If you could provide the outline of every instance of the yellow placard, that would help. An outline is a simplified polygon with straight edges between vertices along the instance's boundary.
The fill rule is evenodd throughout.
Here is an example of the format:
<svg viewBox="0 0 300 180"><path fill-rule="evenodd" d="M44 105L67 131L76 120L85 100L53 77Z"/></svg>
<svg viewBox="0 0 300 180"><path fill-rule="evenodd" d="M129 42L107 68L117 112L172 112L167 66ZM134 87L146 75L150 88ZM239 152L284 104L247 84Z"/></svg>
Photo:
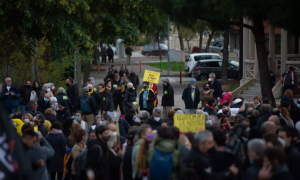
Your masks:
<svg viewBox="0 0 300 180"><path fill-rule="evenodd" d="M205 115L203 114L175 114L174 117L174 126L178 127L180 130L180 132L190 132L195 133L199 131L200 130L205 130Z"/></svg>
<svg viewBox="0 0 300 180"><path fill-rule="evenodd" d="M159 83L160 73L160 72L151 71L149 70L145 70L144 74L143 81L148 82L154 83L157 84Z"/></svg>

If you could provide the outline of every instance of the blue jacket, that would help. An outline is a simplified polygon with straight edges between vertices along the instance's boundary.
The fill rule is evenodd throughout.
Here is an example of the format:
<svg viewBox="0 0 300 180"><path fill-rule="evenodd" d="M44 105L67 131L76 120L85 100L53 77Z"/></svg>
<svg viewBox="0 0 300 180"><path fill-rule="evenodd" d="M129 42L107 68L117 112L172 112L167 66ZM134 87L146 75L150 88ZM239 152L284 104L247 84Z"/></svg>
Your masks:
<svg viewBox="0 0 300 180"><path fill-rule="evenodd" d="M58 104L63 101L65 101L66 105L66 108L67 106L70 110L72 108L72 104L70 98L64 93L59 93L58 95L57 93L55 97L57 98L57 102Z"/></svg>
<svg viewBox="0 0 300 180"><path fill-rule="evenodd" d="M3 101L3 103L6 108L11 108L18 107L20 101L21 95L18 88L16 86L12 85L11 86L11 87L9 91L7 90L7 86L4 86L2 89L1 95L0 97ZM7 92L11 92L15 94L13 96L9 95L7 96L4 94L9 93Z"/></svg>
<svg viewBox="0 0 300 180"><path fill-rule="evenodd" d="M247 104L245 104L245 110L242 112L238 114L240 114L244 116L245 117L247 117L247 110L249 107L249 105ZM240 108L242 106L243 102L243 101L240 102L231 106L231 108Z"/></svg>
<svg viewBox="0 0 300 180"><path fill-rule="evenodd" d="M297 106L292 98L288 97L290 96L283 95L281 98L281 104L283 102L287 102L291 105L291 109L296 108L297 108Z"/></svg>
<svg viewBox="0 0 300 180"><path fill-rule="evenodd" d="M184 89L183 93L182 94L182 100L184 101L185 105L185 109L197 109L198 107L198 105L200 101L200 93L198 87L195 88L195 93L194 102L192 99L191 94L192 96L191 92L191 88L189 84L188 87Z"/></svg>
<svg viewBox="0 0 300 180"><path fill-rule="evenodd" d="M222 98L222 87L220 82L216 80L215 81L212 85L211 83L212 83L211 81L209 82L208 83L210 87L210 89L214 89L213 96L213 98L217 99L218 97Z"/></svg>

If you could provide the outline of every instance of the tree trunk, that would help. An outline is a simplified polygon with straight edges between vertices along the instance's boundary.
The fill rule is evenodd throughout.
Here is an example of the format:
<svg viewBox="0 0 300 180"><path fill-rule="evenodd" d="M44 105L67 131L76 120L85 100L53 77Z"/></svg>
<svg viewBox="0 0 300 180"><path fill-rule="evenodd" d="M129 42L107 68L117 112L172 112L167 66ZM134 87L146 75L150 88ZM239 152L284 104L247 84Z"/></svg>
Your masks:
<svg viewBox="0 0 300 180"><path fill-rule="evenodd" d="M226 31L225 29L224 42L223 57L223 61L221 71L221 82L222 84L226 84L228 83L227 74L228 67L229 53L228 49L229 43L229 29L227 29Z"/></svg>
<svg viewBox="0 0 300 180"><path fill-rule="evenodd" d="M85 86L87 82L89 77L90 77L90 62L87 62L84 66L84 71L83 82L83 86Z"/></svg>
<svg viewBox="0 0 300 180"><path fill-rule="evenodd" d="M243 27L244 26L240 25L239 34L240 41L239 54L239 76L238 78L240 81L243 77ZM243 24L243 18L242 18L239 20L241 24L242 22Z"/></svg>
<svg viewBox="0 0 300 180"><path fill-rule="evenodd" d="M177 24L178 36L180 44L180 50L183 51L184 51L184 44L182 34L180 32L180 26L178 25Z"/></svg>
<svg viewBox="0 0 300 180"><path fill-rule="evenodd" d="M38 82L43 83L41 81L39 68L38 65L38 60L36 60L34 61L35 75L35 80L40 81Z"/></svg>
<svg viewBox="0 0 300 180"><path fill-rule="evenodd" d="M261 18L253 18L253 27L252 31L254 35L256 44L256 47L258 62L259 73L261 88L262 97L267 97L270 99L272 107L276 107L274 96L272 92L270 80L269 76L268 57L268 49L267 49L265 41L266 41L264 31L263 19Z"/></svg>
<svg viewBox="0 0 300 180"><path fill-rule="evenodd" d="M201 30L200 33L199 44L199 48L202 53L201 49L202 51L203 37L203 30Z"/></svg>
<svg viewBox="0 0 300 180"><path fill-rule="evenodd" d="M81 73L82 66L81 59L78 58L77 61L77 65L76 69L77 75L77 82L79 90L79 92L82 92L82 86L83 88L82 81L82 71Z"/></svg>
<svg viewBox="0 0 300 180"><path fill-rule="evenodd" d="M204 51L209 52L209 47L212 39L214 35L215 31L212 31L209 35L209 36L206 46L206 50Z"/></svg>
<svg viewBox="0 0 300 180"><path fill-rule="evenodd" d="M99 50L97 46L95 46L93 47L94 53L94 59L93 64L96 65L97 65L97 61L99 61Z"/></svg>

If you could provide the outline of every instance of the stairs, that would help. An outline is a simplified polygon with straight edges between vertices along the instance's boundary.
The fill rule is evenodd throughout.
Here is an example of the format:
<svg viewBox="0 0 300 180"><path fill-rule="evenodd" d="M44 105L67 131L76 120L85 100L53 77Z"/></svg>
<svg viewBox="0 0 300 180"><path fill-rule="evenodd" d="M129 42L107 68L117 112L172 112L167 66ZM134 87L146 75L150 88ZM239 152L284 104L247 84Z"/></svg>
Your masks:
<svg viewBox="0 0 300 180"><path fill-rule="evenodd" d="M246 90L242 91L242 93L238 94L237 98L238 97L241 97L248 101L253 101L254 97L257 96L261 96L259 97L263 96L261 94L261 89L260 82L258 81L256 82L252 85L247 88Z"/></svg>

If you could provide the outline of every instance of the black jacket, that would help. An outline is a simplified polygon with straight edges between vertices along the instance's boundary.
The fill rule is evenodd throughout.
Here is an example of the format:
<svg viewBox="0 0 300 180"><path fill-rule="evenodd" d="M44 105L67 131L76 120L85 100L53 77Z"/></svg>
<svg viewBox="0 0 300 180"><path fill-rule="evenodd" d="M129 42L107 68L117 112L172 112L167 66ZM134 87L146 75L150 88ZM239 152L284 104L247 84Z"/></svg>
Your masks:
<svg viewBox="0 0 300 180"><path fill-rule="evenodd" d="M163 93L161 105L164 106L174 106L174 90L172 86L168 83L167 84L167 85L163 87Z"/></svg>
<svg viewBox="0 0 300 180"><path fill-rule="evenodd" d="M154 109L154 101L156 100L155 93L154 95L153 91L149 90L146 90L149 92L148 97L147 106L147 110L151 110ZM141 109L144 109L143 104L143 95L145 91L144 91L140 93L139 98L139 105Z"/></svg>
<svg viewBox="0 0 300 180"><path fill-rule="evenodd" d="M259 128L261 128L262 124L267 121L268 121L268 120L271 115L272 114L268 113L266 114L262 114L258 119L256 123L256 126Z"/></svg>
<svg viewBox="0 0 300 180"><path fill-rule="evenodd" d="M101 111L114 111L114 105L112 96L110 92L106 89L105 89L103 93L99 94L101 95L101 109L102 107Z"/></svg>
<svg viewBox="0 0 300 180"><path fill-rule="evenodd" d="M96 111L96 104L93 96L91 96L86 93L87 94L83 94L79 96L77 104L77 108L75 109L80 110L81 110L81 107L80 100L88 97L89 99L89 103L90 111L85 113L81 113L84 115L94 114Z"/></svg>
<svg viewBox="0 0 300 180"><path fill-rule="evenodd" d="M101 97L99 93L94 90L93 89L93 93L91 95L93 98L95 102L95 110L96 112L100 110Z"/></svg>
<svg viewBox="0 0 300 180"><path fill-rule="evenodd" d="M110 150L108 150L108 161L110 172L111 180L120 180L120 175L121 171L120 170L122 162L122 158L118 156L117 156Z"/></svg>
<svg viewBox="0 0 300 180"><path fill-rule="evenodd" d="M118 101L122 101L123 99L122 95L124 94L122 92L121 89L120 90L116 90L115 91L115 87L121 87L122 83L121 85L121 81L120 78L117 82L114 78L111 82L112 83L112 87L114 90L111 92L113 92L112 96L113 94L113 100L114 102Z"/></svg>
<svg viewBox="0 0 300 180"><path fill-rule="evenodd" d="M70 113L69 109L66 108L62 111L58 110L56 115L56 119L61 123L63 123L66 118L71 117L71 113Z"/></svg>
<svg viewBox="0 0 300 180"><path fill-rule="evenodd" d="M120 78L123 77L123 76L125 72L125 76L128 76L129 74L128 70L126 68L125 70L121 69L120 68L119 74Z"/></svg>
<svg viewBox="0 0 300 180"><path fill-rule="evenodd" d="M133 119L133 115L129 113L128 112L125 116L125 118L127 122L130 126L140 126L141 124L137 122L136 123Z"/></svg>
<svg viewBox="0 0 300 180"><path fill-rule="evenodd" d="M38 102L38 106L37 110L43 113L43 115L45 111L48 107L49 109L51 105L49 100L46 104L44 100L42 100Z"/></svg>
<svg viewBox="0 0 300 180"><path fill-rule="evenodd" d="M288 96L284 95L281 97L281 104L283 102L287 102L291 105L291 109L296 108L297 108L297 106L293 99Z"/></svg>
<svg viewBox="0 0 300 180"><path fill-rule="evenodd" d="M29 85L23 85L21 89L20 90L22 102L19 104L27 106L30 100L31 93L32 91L32 87Z"/></svg>
<svg viewBox="0 0 300 180"><path fill-rule="evenodd" d="M271 180L299 180L294 178L289 168L286 164L281 165L275 172L274 171L272 178L271 176Z"/></svg>
<svg viewBox="0 0 300 180"><path fill-rule="evenodd" d="M33 116L35 116L35 112L33 111L32 111L31 107L27 105L25 108L25 113L28 113L32 115Z"/></svg>
<svg viewBox="0 0 300 180"><path fill-rule="evenodd" d="M112 81L114 78L114 73L109 73L109 75L108 73L104 79L104 83L107 79L110 79Z"/></svg>
<svg viewBox="0 0 300 180"><path fill-rule="evenodd" d="M132 158L133 144L129 143L128 143L126 147L126 149L123 159L123 179L126 180L133 180L132 175Z"/></svg>
<svg viewBox="0 0 300 180"><path fill-rule="evenodd" d="M132 102L136 102L136 91L134 90L130 91L127 89L125 89L124 96L124 101L125 107L128 107L126 108L131 109L132 107Z"/></svg>
<svg viewBox="0 0 300 180"><path fill-rule="evenodd" d="M136 73L133 74L129 73L131 74L127 75L128 80L133 84L134 88L137 88L139 85L140 84L138 75L134 74Z"/></svg>
<svg viewBox="0 0 300 180"><path fill-rule="evenodd" d="M283 80L284 78L283 85L286 86L292 86L296 84L295 81L297 78L297 77L294 72L293 72L286 71L286 72L282 74ZM293 73L294 79L292 77L292 73Z"/></svg>
<svg viewBox="0 0 300 180"><path fill-rule="evenodd" d="M109 57L113 57L114 55L113 50L110 48L108 48L106 53L107 53L108 58Z"/></svg>
<svg viewBox="0 0 300 180"><path fill-rule="evenodd" d="M126 120L122 118L119 118L119 126L120 136L127 137L128 130L130 127L130 126Z"/></svg>
<svg viewBox="0 0 300 180"><path fill-rule="evenodd" d="M217 113L214 109L212 109L206 105L205 104L204 109L203 111L208 113L210 115L215 115L216 117Z"/></svg>
<svg viewBox="0 0 300 180"><path fill-rule="evenodd" d="M254 163L254 164L246 169L244 174L243 176L243 180L259 180L258 176L259 172L262 167L262 165L260 164Z"/></svg>
<svg viewBox="0 0 300 180"><path fill-rule="evenodd" d="M256 126L256 124L257 120L259 119L253 116L249 116L248 118L250 122L250 128L252 128Z"/></svg>
<svg viewBox="0 0 300 180"><path fill-rule="evenodd" d="M211 80L209 83L208 81L208 83L210 87L210 89L214 89L213 96L216 100L218 97L222 98L222 91L223 93L221 84L218 80L214 80L216 81L212 84Z"/></svg>
<svg viewBox="0 0 300 180"><path fill-rule="evenodd" d="M52 114L45 114L44 117L45 115L45 119L51 122L51 124L56 121L57 121L56 116L55 116Z"/></svg>
<svg viewBox="0 0 300 180"><path fill-rule="evenodd" d="M153 130L155 130L162 125L162 121L163 121L160 117L160 120L159 121L155 121L153 116L150 116L148 120L144 122L144 124L148 124L152 129Z"/></svg>
<svg viewBox="0 0 300 180"><path fill-rule="evenodd" d="M294 145L290 145L292 146L287 147L284 149L286 156L286 164L287 164L291 174L294 178L295 179L299 180L300 178L300 172L299 174L300 166L300 153Z"/></svg>
<svg viewBox="0 0 300 180"><path fill-rule="evenodd" d="M71 103L73 107L70 108L71 113L72 112L75 112L76 110L76 108L79 96L78 86L77 83L73 83L69 88L68 86L67 94L71 101Z"/></svg>
<svg viewBox="0 0 300 180"><path fill-rule="evenodd" d="M67 95L63 93L59 93L58 95L57 93L55 97L57 98L57 102L58 104L63 101L65 101L66 108L67 106L69 109L72 108L72 104L70 99Z"/></svg>
<svg viewBox="0 0 300 180"><path fill-rule="evenodd" d="M192 95L191 91L192 89L190 85L188 85L188 87L184 89L183 93L182 94L182 100L184 101L185 105L185 109L197 109L198 107L198 105L200 101L200 93L198 87L195 88L195 93L194 102L192 99Z"/></svg>

